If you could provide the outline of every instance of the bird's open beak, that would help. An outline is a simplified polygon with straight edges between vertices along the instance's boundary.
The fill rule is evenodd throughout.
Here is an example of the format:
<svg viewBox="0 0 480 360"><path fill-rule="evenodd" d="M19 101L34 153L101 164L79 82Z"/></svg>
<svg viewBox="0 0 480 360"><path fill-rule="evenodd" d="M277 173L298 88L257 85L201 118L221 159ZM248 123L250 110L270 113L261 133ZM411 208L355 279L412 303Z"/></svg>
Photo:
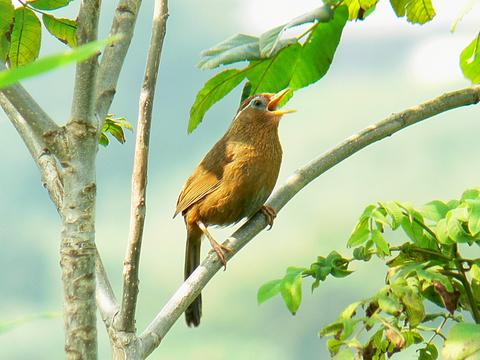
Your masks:
<svg viewBox="0 0 480 360"><path fill-rule="evenodd" d="M277 104L281 101L284 96L291 92L291 89L287 88L279 92L272 97L268 105L268 110L275 115L283 115L289 113L295 112L297 110L290 109L276 110Z"/></svg>

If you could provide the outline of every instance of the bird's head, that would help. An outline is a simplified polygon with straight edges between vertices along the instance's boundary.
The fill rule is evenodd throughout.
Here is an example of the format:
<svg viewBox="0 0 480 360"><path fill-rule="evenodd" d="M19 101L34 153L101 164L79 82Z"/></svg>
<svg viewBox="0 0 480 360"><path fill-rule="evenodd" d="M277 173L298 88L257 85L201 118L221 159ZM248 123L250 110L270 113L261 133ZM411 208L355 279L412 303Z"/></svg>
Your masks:
<svg viewBox="0 0 480 360"><path fill-rule="evenodd" d="M262 93L251 96L242 103L237 113L236 119L239 118L248 118L262 122L270 122L277 123L281 116L288 113L294 112L296 110L288 109L277 109L279 103L291 90L287 88L277 93Z"/></svg>

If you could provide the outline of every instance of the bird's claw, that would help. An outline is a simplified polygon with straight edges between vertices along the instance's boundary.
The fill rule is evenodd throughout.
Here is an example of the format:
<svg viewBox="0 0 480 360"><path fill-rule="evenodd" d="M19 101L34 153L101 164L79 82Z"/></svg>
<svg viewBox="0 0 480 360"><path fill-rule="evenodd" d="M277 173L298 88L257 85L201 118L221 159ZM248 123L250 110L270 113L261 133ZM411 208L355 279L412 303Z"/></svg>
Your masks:
<svg viewBox="0 0 480 360"><path fill-rule="evenodd" d="M226 265L227 261L226 257L226 253L234 251L233 250L233 249L225 245L216 243L216 245L212 246L213 248L224 268L224 272L226 269Z"/></svg>
<svg viewBox="0 0 480 360"><path fill-rule="evenodd" d="M267 205L263 205L260 210L262 214L266 217L267 223L269 226L270 227L266 230L270 230L272 228L275 217L276 219L277 214L275 210L271 206Z"/></svg>

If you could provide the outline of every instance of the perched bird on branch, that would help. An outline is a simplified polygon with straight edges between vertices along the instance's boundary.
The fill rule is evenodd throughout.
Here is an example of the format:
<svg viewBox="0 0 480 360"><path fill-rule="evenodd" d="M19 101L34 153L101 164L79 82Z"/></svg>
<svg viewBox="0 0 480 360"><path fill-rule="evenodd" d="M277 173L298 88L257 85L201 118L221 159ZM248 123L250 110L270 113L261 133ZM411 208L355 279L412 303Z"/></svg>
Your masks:
<svg viewBox="0 0 480 360"><path fill-rule="evenodd" d="M270 228L276 215L274 209L264 204L271 193L277 180L282 158L282 150L278 135L278 127L281 116L294 110L277 110L278 104L290 90L286 89L276 94L264 93L255 95L245 100L241 105L231 125L223 137L214 145L187 180L178 198L175 216L180 213L184 216L187 232L187 238L185 258L185 280L200 265L200 249L202 234L206 236L222 264L226 267L226 252L232 251L227 247L216 242L208 230L207 226L214 225L223 226L233 224L260 211L267 217ZM201 314L201 295L199 295L185 311L187 325L199 326Z"/></svg>

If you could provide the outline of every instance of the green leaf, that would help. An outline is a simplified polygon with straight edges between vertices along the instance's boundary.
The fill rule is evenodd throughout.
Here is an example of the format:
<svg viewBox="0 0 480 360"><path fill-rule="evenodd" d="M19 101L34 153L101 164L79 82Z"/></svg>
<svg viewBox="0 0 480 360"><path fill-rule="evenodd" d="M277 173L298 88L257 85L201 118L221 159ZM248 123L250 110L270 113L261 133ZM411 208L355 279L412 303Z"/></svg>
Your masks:
<svg viewBox="0 0 480 360"><path fill-rule="evenodd" d="M257 293L257 300L258 304L262 304L263 303L267 300L278 294L280 291L281 278L276 280L273 280L266 283L260 287Z"/></svg>
<svg viewBox="0 0 480 360"><path fill-rule="evenodd" d="M401 303L396 298L392 296L388 296L387 294L382 294L378 296L377 301L379 306L381 310L387 313L393 315L397 315L401 313L402 307Z"/></svg>
<svg viewBox="0 0 480 360"><path fill-rule="evenodd" d="M74 0L30 0L26 3L31 6L37 9L42 10L54 10L65 6L69 4L69 3Z"/></svg>
<svg viewBox="0 0 480 360"><path fill-rule="evenodd" d="M354 20L358 19L362 20L364 19L366 14L370 9L374 8L378 1L379 0L344 0L344 4L348 6L349 12L349 20Z"/></svg>
<svg viewBox="0 0 480 360"><path fill-rule="evenodd" d="M449 211L446 218L447 222L446 227L447 225L447 231L449 238L455 242L460 243L467 242L471 240L471 239L468 235L463 228L461 223L468 220L468 210L465 208L457 208Z"/></svg>
<svg viewBox="0 0 480 360"><path fill-rule="evenodd" d="M295 315L301 303L302 297L302 274L305 269L302 268L288 267L286 276L282 280L280 286L280 291L286 305L290 312Z"/></svg>
<svg viewBox="0 0 480 360"><path fill-rule="evenodd" d="M433 200L435 201L430 202L425 205L420 209L420 213L426 218L437 222L441 219L445 217L448 211L450 210L448 206L443 202L438 200Z"/></svg>
<svg viewBox="0 0 480 360"><path fill-rule="evenodd" d="M340 315L339 319L343 321L351 318L354 316L356 311L359 306L364 304L364 302L362 301L358 301L349 305L344 309Z"/></svg>
<svg viewBox="0 0 480 360"><path fill-rule="evenodd" d="M329 68L341 37L342 31L346 23L348 16L348 9L344 5L335 10L334 16L332 20L326 23L319 23L311 33L303 46L302 54L298 58L295 69L289 87L295 90L306 86L317 81L325 75Z"/></svg>
<svg viewBox="0 0 480 360"><path fill-rule="evenodd" d="M393 230L397 229L400 225L404 216L401 209L394 201L392 201L388 202L380 203L380 206L382 206L390 216L392 218L392 222L391 226Z"/></svg>
<svg viewBox="0 0 480 360"><path fill-rule="evenodd" d="M428 343L425 348L419 349L419 355L418 360L436 360L438 357L438 352L434 344L430 343Z"/></svg>
<svg viewBox="0 0 480 360"><path fill-rule="evenodd" d="M0 35L0 61L5 64L8 58L8 57L10 46L10 41L7 37L6 34L2 34L4 35Z"/></svg>
<svg viewBox="0 0 480 360"><path fill-rule="evenodd" d="M107 136L106 137L105 133L101 133L99 139L99 144L105 147L109 145L109 140Z"/></svg>
<svg viewBox="0 0 480 360"><path fill-rule="evenodd" d="M212 69L221 65L225 65L240 61L260 59L259 41L258 37L242 34L236 34L211 48L202 52L200 62L196 65L201 69Z"/></svg>
<svg viewBox="0 0 480 360"><path fill-rule="evenodd" d="M390 250L389 245L385 239L380 231L375 229L372 233L372 240L374 243L377 249L377 254L380 256L388 255L390 254Z"/></svg>
<svg viewBox="0 0 480 360"><path fill-rule="evenodd" d="M442 352L443 358L447 360L472 360L480 358L480 325L468 323L460 323L453 326L450 330Z"/></svg>
<svg viewBox="0 0 480 360"><path fill-rule="evenodd" d="M20 7L15 10L15 20L11 36L11 44L9 52L9 62L11 67L13 68L30 63L38 57L41 40L41 25L39 20L33 11L24 7Z"/></svg>
<svg viewBox="0 0 480 360"><path fill-rule="evenodd" d="M47 30L54 36L59 40L64 43L71 47L76 47L76 35L77 25L75 21L69 19L61 18L57 18L51 15L45 14L42 17L43 22Z"/></svg>
<svg viewBox="0 0 480 360"><path fill-rule="evenodd" d="M433 19L436 14L432 4L431 0L390 0L392 7L399 18L400 17L407 16L407 20L412 23L423 24Z"/></svg>
<svg viewBox="0 0 480 360"><path fill-rule="evenodd" d="M194 103L190 111L190 117L188 127L188 132L190 133L199 125L208 109L214 104L221 99L231 91L239 84L240 84L246 75L246 70L250 69L248 67L242 70L230 69L219 73L208 81L198 93Z"/></svg>
<svg viewBox="0 0 480 360"><path fill-rule="evenodd" d="M77 48L58 54L45 57L24 66L12 69L5 70L0 72L0 88L2 88L13 84L25 78L37 75L44 72L75 62L87 59L95 54L105 46L119 39L119 36L89 43Z"/></svg>
<svg viewBox="0 0 480 360"><path fill-rule="evenodd" d="M15 10L13 4L11 0L0 0L0 36L2 36L9 31L11 26L13 23L15 15Z"/></svg>
<svg viewBox="0 0 480 360"><path fill-rule="evenodd" d="M460 66L462 70L464 76L468 79L473 83L476 84L480 83L480 46L480 36L478 36L461 52L460 59Z"/></svg>
<svg viewBox="0 0 480 360"><path fill-rule="evenodd" d="M368 218L361 218L361 219L354 229L347 243L347 246L352 247L354 247L362 244L369 239L371 233L370 231Z"/></svg>
<svg viewBox="0 0 480 360"><path fill-rule="evenodd" d="M333 360L354 360L355 358L353 353L348 349L344 349L336 354L332 359Z"/></svg>
<svg viewBox="0 0 480 360"><path fill-rule="evenodd" d="M461 201L470 200L476 200L480 198L480 190L478 189L469 189L465 191L464 191L461 197Z"/></svg>
<svg viewBox="0 0 480 360"><path fill-rule="evenodd" d="M295 70L298 57L301 54L302 48L300 44L293 44L283 49L274 55L272 58L252 63L254 65L247 75L252 87L250 91L250 95L264 92L275 93L285 88L290 86L290 81Z"/></svg>
<svg viewBox="0 0 480 360"><path fill-rule="evenodd" d="M335 335L342 331L343 327L343 321L336 321L324 327L319 331L319 335L320 337L329 336Z"/></svg>
<svg viewBox="0 0 480 360"><path fill-rule="evenodd" d="M425 316L425 310L424 305L422 299L419 295L412 291L407 291L401 298L402 303L405 305L406 310L408 319L411 326L415 327L420 324L423 320Z"/></svg>
<svg viewBox="0 0 480 360"><path fill-rule="evenodd" d="M426 270L425 270L420 267L419 267L415 270L420 279L421 279L425 280L430 283L433 283L433 281L437 281L441 283L446 289L449 293L454 291L454 289L449 278L446 276L432 269Z"/></svg>
<svg viewBox="0 0 480 360"><path fill-rule="evenodd" d="M469 215L468 218L468 227L469 231L472 236L475 236L480 233L480 199L475 199L477 200L467 200L468 210Z"/></svg>
<svg viewBox="0 0 480 360"><path fill-rule="evenodd" d="M115 118L113 114L108 114L103 125L99 141L100 145L107 146L109 143L108 139L106 136L107 133L109 133L122 144L126 142L125 135L123 129L127 129L133 131L132 125L123 117ZM107 141L104 139L107 138Z"/></svg>
<svg viewBox="0 0 480 360"><path fill-rule="evenodd" d="M333 12L330 6L326 5L319 7L312 10L295 18L287 24L281 25L269 30L261 35L259 40L260 52L262 58L266 58L270 57L278 51L283 46L288 45L288 40L298 41L295 39L287 39L287 41L281 41L281 35L288 29L299 25L316 21L321 22L326 22L330 21L333 15Z"/></svg>

